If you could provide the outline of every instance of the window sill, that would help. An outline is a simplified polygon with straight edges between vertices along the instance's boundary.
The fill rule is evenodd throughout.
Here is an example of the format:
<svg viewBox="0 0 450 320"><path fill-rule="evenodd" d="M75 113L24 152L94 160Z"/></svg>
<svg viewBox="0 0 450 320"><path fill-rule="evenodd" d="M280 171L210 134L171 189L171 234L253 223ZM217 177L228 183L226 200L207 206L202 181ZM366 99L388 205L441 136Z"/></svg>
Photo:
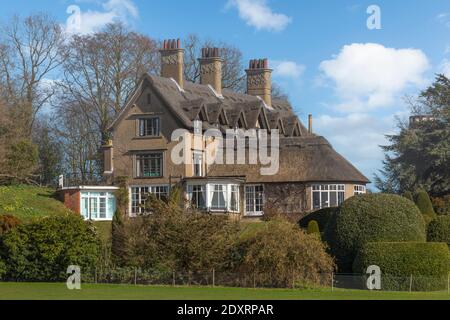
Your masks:
<svg viewBox="0 0 450 320"><path fill-rule="evenodd" d="M164 138L161 136L143 136L141 137L133 137L133 140L156 140Z"/></svg>
<svg viewBox="0 0 450 320"><path fill-rule="evenodd" d="M246 217L259 217L264 216L264 213L262 212L254 212L256 213L251 212L247 212L243 215Z"/></svg>

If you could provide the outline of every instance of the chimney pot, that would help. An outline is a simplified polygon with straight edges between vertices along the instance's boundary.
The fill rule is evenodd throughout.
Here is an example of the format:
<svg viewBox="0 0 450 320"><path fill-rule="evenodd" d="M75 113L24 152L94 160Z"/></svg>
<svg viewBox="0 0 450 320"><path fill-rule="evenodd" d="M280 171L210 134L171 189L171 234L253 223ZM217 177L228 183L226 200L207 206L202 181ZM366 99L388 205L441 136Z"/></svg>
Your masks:
<svg viewBox="0 0 450 320"><path fill-rule="evenodd" d="M247 76L247 92L249 95L258 96L264 101L267 106L272 106L271 95L272 88L271 85L271 73L273 71L269 69L268 58L263 59L253 59L249 61L249 68L250 69L246 70Z"/></svg>
<svg viewBox="0 0 450 320"><path fill-rule="evenodd" d="M215 90L217 94L221 95L222 91L222 59L220 59L220 53L219 48L216 47L212 48L202 48L202 56L200 60L200 83L204 85L210 85Z"/></svg>
<svg viewBox="0 0 450 320"><path fill-rule="evenodd" d="M163 42L163 47L160 51L161 57L161 77L173 78L178 84L182 89L184 85L183 76L183 69L184 51L181 47L181 43L180 39L165 39Z"/></svg>
<svg viewBox="0 0 450 320"><path fill-rule="evenodd" d="M312 134L313 132L313 115L311 114L309 114L308 119L308 133Z"/></svg>

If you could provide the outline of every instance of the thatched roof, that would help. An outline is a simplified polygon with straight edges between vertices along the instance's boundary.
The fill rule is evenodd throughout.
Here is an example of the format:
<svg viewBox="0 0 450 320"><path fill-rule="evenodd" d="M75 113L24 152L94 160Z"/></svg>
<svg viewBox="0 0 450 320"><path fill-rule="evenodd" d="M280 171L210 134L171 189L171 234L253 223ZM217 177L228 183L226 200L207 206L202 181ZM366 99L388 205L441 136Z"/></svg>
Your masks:
<svg viewBox="0 0 450 320"><path fill-rule="evenodd" d="M260 98L224 89L221 96L212 91L210 87L185 81L183 90L171 79L155 76L145 75L135 92L141 90L146 85L150 85L167 106L169 111L175 115L183 126L189 129L193 128L193 121L199 119L201 114L204 121L203 128L217 127L224 131L228 128L235 128L240 118L245 129L253 129L258 122L265 121L260 125L273 129L281 128L280 133L284 133L280 142L280 166L279 173L274 176L261 176L260 171L261 165L215 165L210 168L209 175L214 176L245 176L249 182L349 182L367 183L370 181L350 163L333 149L326 139L309 132L297 117L288 101L277 99L273 99L271 107L266 106ZM134 103L138 95L134 93L127 105L111 126L112 130L125 112L128 107ZM224 123L218 123L221 115L225 119Z"/></svg>

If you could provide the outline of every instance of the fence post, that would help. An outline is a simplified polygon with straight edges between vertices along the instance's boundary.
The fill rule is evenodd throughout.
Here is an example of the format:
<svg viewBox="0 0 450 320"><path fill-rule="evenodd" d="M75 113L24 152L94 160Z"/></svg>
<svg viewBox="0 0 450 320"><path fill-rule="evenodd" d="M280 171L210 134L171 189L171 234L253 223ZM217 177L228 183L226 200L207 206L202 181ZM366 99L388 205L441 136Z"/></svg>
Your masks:
<svg viewBox="0 0 450 320"><path fill-rule="evenodd" d="M292 289L295 289L295 272L293 269L292 274Z"/></svg>
<svg viewBox="0 0 450 320"><path fill-rule="evenodd" d="M95 267L95 273L94 277L95 281L95 284L97 284L97 267Z"/></svg>
<svg viewBox="0 0 450 320"><path fill-rule="evenodd" d="M412 285L413 279L413 275L411 275L410 278L410 289L409 291L411 294L412 290Z"/></svg>
<svg viewBox="0 0 450 320"><path fill-rule="evenodd" d="M172 281L172 285L175 286L176 285L175 276L175 270L173 270L173 275L172 273L173 278Z"/></svg>
<svg viewBox="0 0 450 320"><path fill-rule="evenodd" d="M449 272L448 277L447 285L448 289L448 294L450 294L450 274Z"/></svg>
<svg viewBox="0 0 450 320"><path fill-rule="evenodd" d="M334 289L334 274L332 271L331 278L331 290L333 293Z"/></svg>
<svg viewBox="0 0 450 320"><path fill-rule="evenodd" d="M214 288L215 286L215 270L213 267L212 272L212 284Z"/></svg>
<svg viewBox="0 0 450 320"><path fill-rule="evenodd" d="M254 270L253 275L253 287L256 288L256 273Z"/></svg>
<svg viewBox="0 0 450 320"><path fill-rule="evenodd" d="M134 275L134 284L137 285L137 269L135 266Z"/></svg>

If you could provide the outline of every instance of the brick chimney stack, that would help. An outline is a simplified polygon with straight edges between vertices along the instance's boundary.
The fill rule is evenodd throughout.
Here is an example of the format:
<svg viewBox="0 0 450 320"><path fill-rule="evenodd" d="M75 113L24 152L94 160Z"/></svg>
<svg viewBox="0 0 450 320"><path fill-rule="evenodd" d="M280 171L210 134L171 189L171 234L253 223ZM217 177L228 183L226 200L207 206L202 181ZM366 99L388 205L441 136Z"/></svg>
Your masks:
<svg viewBox="0 0 450 320"><path fill-rule="evenodd" d="M168 40L164 40L163 47L160 51L161 57L161 76L168 78L173 78L178 84L182 89L184 86L183 73L184 55L184 51L181 47L180 39L172 39Z"/></svg>
<svg viewBox="0 0 450 320"><path fill-rule="evenodd" d="M308 133L311 134L313 133L313 115L311 114L309 114L308 119Z"/></svg>
<svg viewBox="0 0 450 320"><path fill-rule="evenodd" d="M200 83L204 85L211 85L218 95L222 95L222 65L223 61L220 56L220 48L202 48L202 56L199 60L200 66Z"/></svg>
<svg viewBox="0 0 450 320"><path fill-rule="evenodd" d="M249 95L258 96L263 99L267 106L271 106L271 88L272 90L271 75L272 71L273 70L269 69L268 59L259 59L255 60L251 60L249 63L249 67L246 71L247 75L247 92Z"/></svg>

